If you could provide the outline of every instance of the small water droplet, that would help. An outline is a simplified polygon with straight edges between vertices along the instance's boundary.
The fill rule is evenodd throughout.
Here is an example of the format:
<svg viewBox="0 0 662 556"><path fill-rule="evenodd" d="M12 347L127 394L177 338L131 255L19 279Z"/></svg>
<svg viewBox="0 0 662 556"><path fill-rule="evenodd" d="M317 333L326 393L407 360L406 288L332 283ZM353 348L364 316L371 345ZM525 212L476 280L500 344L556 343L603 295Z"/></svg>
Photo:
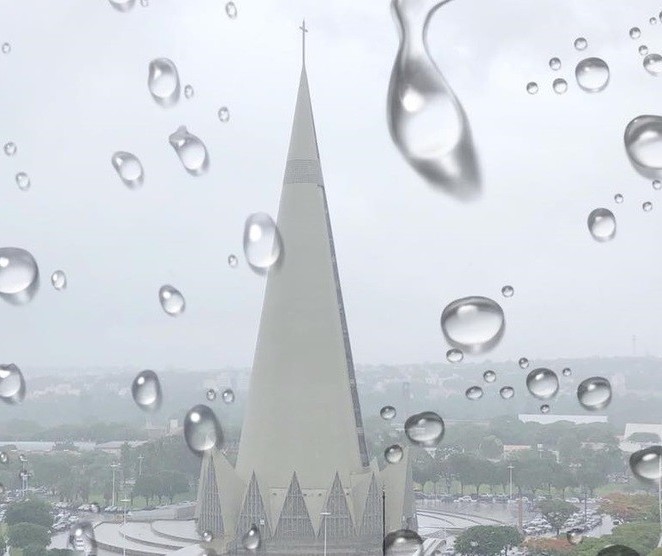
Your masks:
<svg viewBox="0 0 662 556"><path fill-rule="evenodd" d="M599 92L605 89L609 82L610 76L610 72L609 67L605 61L596 57L591 57L581 60L577 65L575 71L575 76L578 84L584 91L592 93Z"/></svg>
<svg viewBox="0 0 662 556"><path fill-rule="evenodd" d="M617 204L621 204L622 203L624 199L623 195L619 193L619 194L614 195L614 200Z"/></svg>
<svg viewBox="0 0 662 556"><path fill-rule="evenodd" d="M61 270L57 270L51 274L51 282L54 288L59 291L66 289L67 285L67 278L65 273Z"/></svg>
<svg viewBox="0 0 662 556"><path fill-rule="evenodd" d="M530 363L528 359L525 357L523 357L519 359L518 364L520 367L520 368L524 369L528 368Z"/></svg>
<svg viewBox="0 0 662 556"><path fill-rule="evenodd" d="M109 0L112 7L121 12L126 12L130 10L134 7L135 0Z"/></svg>
<svg viewBox="0 0 662 556"><path fill-rule="evenodd" d="M652 183L652 187L654 190L658 190L662 189L662 181L658 180L654 180Z"/></svg>
<svg viewBox="0 0 662 556"><path fill-rule="evenodd" d="M431 411L428 411L410 416L406 421L404 426L405 432L410 441L417 445L425 447L432 447L438 444L443 437L445 430L444 422L439 415Z"/></svg>
<svg viewBox="0 0 662 556"><path fill-rule="evenodd" d="M2 451L0 453L0 463L3 464L7 464L9 461L9 456L6 452Z"/></svg>
<svg viewBox="0 0 662 556"><path fill-rule="evenodd" d="M387 447L384 453L385 460L390 464L394 464L398 463L402 460L404 452L398 444Z"/></svg>
<svg viewBox="0 0 662 556"><path fill-rule="evenodd" d="M562 370L562 374L564 377L568 377L572 375L572 370L569 368L565 368Z"/></svg>
<svg viewBox="0 0 662 556"><path fill-rule="evenodd" d="M181 126L169 136L169 142L179 157L184 167L189 174L196 176L203 174L208 170L209 164L209 156L205 144L196 136L188 131L185 126Z"/></svg>
<svg viewBox="0 0 662 556"><path fill-rule="evenodd" d="M20 248L7 247L0 249L0 297L11 304L20 305L29 302L37 292L39 287L39 270L36 261L28 251Z"/></svg>
<svg viewBox="0 0 662 556"><path fill-rule="evenodd" d="M569 543L573 545L579 545L583 540L583 530L575 528L568 531L566 537Z"/></svg>
<svg viewBox="0 0 662 556"><path fill-rule="evenodd" d="M561 61L558 57L554 57L549 60L549 66L552 70L556 71L560 69L562 65Z"/></svg>
<svg viewBox="0 0 662 556"><path fill-rule="evenodd" d="M29 190L31 185L30 179L26 172L20 172L16 174L15 179L17 185L20 190L25 191Z"/></svg>
<svg viewBox="0 0 662 556"><path fill-rule="evenodd" d="M513 296L514 294L514 289L511 285L507 285L502 287L501 292L503 296L504 297L509 298Z"/></svg>
<svg viewBox="0 0 662 556"><path fill-rule="evenodd" d="M652 211L653 207L653 206L652 202L648 201L642 204L642 208L644 212L648 212Z"/></svg>
<svg viewBox="0 0 662 556"><path fill-rule="evenodd" d="M486 370L483 374L483 378L486 383L493 383L496 381L497 377L496 373L492 370Z"/></svg>
<svg viewBox="0 0 662 556"><path fill-rule="evenodd" d="M238 263L238 258L233 254L232 254L228 256L228 265L232 268L233 268L237 267Z"/></svg>
<svg viewBox="0 0 662 556"><path fill-rule="evenodd" d="M588 46L588 41L583 37L579 37L574 41L574 45L575 49L580 51L585 50Z"/></svg>
<svg viewBox="0 0 662 556"><path fill-rule="evenodd" d="M220 426L213 411L208 406L202 405L196 405L186 413L184 424L184 436L188 446L195 453L199 455L213 448L222 444L222 434Z"/></svg>
<svg viewBox="0 0 662 556"><path fill-rule="evenodd" d="M544 404L540 406L540 411L542 414L546 414L550 412L550 407L548 404Z"/></svg>
<svg viewBox="0 0 662 556"><path fill-rule="evenodd" d="M644 115L634 118L627 126L624 135L624 145L629 158L634 167L638 172L646 177L653 178L662 176L662 117L653 115Z"/></svg>
<svg viewBox="0 0 662 556"><path fill-rule="evenodd" d="M563 94L567 91L568 87L567 82L564 78L558 78L553 81L553 82L552 86L555 93L559 94Z"/></svg>
<svg viewBox="0 0 662 556"><path fill-rule="evenodd" d="M244 549L248 550L255 551L260 547L261 542L261 538L259 529L254 523L249 530L243 535L242 540L242 544Z"/></svg>
<svg viewBox="0 0 662 556"><path fill-rule="evenodd" d="M187 99L189 99L193 97L195 92L193 87L189 84L187 84L184 89L184 94Z"/></svg>
<svg viewBox="0 0 662 556"><path fill-rule="evenodd" d="M238 11L236 6L234 2L227 2L225 6L225 10L228 17L232 19L236 18L238 14Z"/></svg>
<svg viewBox="0 0 662 556"><path fill-rule="evenodd" d="M510 399L514 397L515 393L514 389L511 387L507 386L500 389L500 396L504 399Z"/></svg>
<svg viewBox="0 0 662 556"><path fill-rule="evenodd" d="M221 397L226 404L230 404L234 403L235 399L235 394L233 390L231 389L225 389L222 393Z"/></svg>
<svg viewBox="0 0 662 556"><path fill-rule="evenodd" d="M471 353L478 353L490 350L499 342L505 329L505 319L503 311L499 304L487 297L471 296L455 300L448 304L444 309L441 316L441 328L444 336L451 345Z"/></svg>
<svg viewBox="0 0 662 556"><path fill-rule="evenodd" d="M217 395L216 390L212 388L207 390L206 395L207 400L212 401L213 401L216 399Z"/></svg>
<svg viewBox="0 0 662 556"><path fill-rule="evenodd" d="M17 151L17 147L15 143L13 142L7 142L4 146L4 151L7 156L13 156L16 152Z"/></svg>
<svg viewBox="0 0 662 556"><path fill-rule="evenodd" d="M100 507L98 503L94 502L93 501L90 505L90 512L95 513L100 513Z"/></svg>
<svg viewBox="0 0 662 556"><path fill-rule="evenodd" d="M446 358L448 362L453 363L459 363L463 360L464 356L463 352L458 349L454 348L446 351Z"/></svg>
<svg viewBox="0 0 662 556"><path fill-rule="evenodd" d="M527 388L532 395L540 399L548 399L554 397L558 391L559 385L558 377L555 372L547 368L542 367L533 370L529 373L526 380Z"/></svg>
<svg viewBox="0 0 662 556"><path fill-rule="evenodd" d="M121 151L116 151L111 158L111 163L124 184L131 189L135 189L139 187L143 184L144 177L144 173L142 165L139 159L132 153Z"/></svg>
<svg viewBox="0 0 662 556"><path fill-rule="evenodd" d="M606 242L611 240L615 237L617 228L615 216L611 211L605 208L596 208L589 215L587 221L588 228L593 238L594 239L599 242Z"/></svg>
<svg viewBox="0 0 662 556"><path fill-rule="evenodd" d="M658 23L658 19L656 17L652 17L649 19L649 23L652 25L656 25Z"/></svg>
<svg viewBox="0 0 662 556"><path fill-rule="evenodd" d="M580 403L585 409L592 410L598 410L606 408L611 401L612 393L610 382L606 379L601 377L591 377L581 382L577 389L577 396Z"/></svg>
<svg viewBox="0 0 662 556"><path fill-rule="evenodd" d="M170 285L163 285L159 290L159 301L164 311L171 316L178 316L184 312L186 306L185 299L179 290Z"/></svg>
<svg viewBox="0 0 662 556"><path fill-rule="evenodd" d="M229 121L230 117L230 113L228 108L224 106L225 107L221 107L218 111L218 117L221 122L225 123Z"/></svg>
<svg viewBox="0 0 662 556"><path fill-rule="evenodd" d="M177 67L172 61L166 58L158 58L151 61L148 68L148 86L150 93L156 102L164 107L172 106L178 101L180 94L180 82Z"/></svg>
<svg viewBox="0 0 662 556"><path fill-rule="evenodd" d="M633 549L623 545L610 545L598 551L597 556L641 556L638 552Z"/></svg>
<svg viewBox="0 0 662 556"><path fill-rule="evenodd" d="M201 536L204 542L211 542L213 539L213 535L211 531L207 530L206 530L201 533Z"/></svg>
<svg viewBox="0 0 662 556"><path fill-rule="evenodd" d="M86 556L92 556L97 554L97 546L94 529L90 522L81 520L73 524L69 529L68 544L69 547L78 554L82 553Z"/></svg>
<svg viewBox="0 0 662 556"><path fill-rule="evenodd" d="M280 259L282 249L281 238L276 225L272 218L267 213L253 213L246 219L243 238L244 254L252 270L260 274L264 274L273 265Z"/></svg>
<svg viewBox="0 0 662 556"><path fill-rule="evenodd" d="M473 401L481 399L483 396L483 391L481 387L477 386L473 386L469 388L468 388L465 393L466 398Z"/></svg>
<svg viewBox="0 0 662 556"><path fill-rule="evenodd" d="M645 56L648 54L649 50L647 46L645 45L641 45L640 47L639 45L638 51L641 56Z"/></svg>
<svg viewBox="0 0 662 556"><path fill-rule="evenodd" d="M395 417L397 412L396 411L395 407L387 405L387 406L382 407L380 411L380 416L385 420L391 420Z"/></svg>
<svg viewBox="0 0 662 556"><path fill-rule="evenodd" d="M638 39L641 35L641 33L640 28L636 27L632 27L629 31L629 34L630 38L634 39Z"/></svg>
<svg viewBox="0 0 662 556"><path fill-rule="evenodd" d="M20 454L19 457L19 461L24 463L27 462L27 458L25 454Z"/></svg>
<svg viewBox="0 0 662 556"><path fill-rule="evenodd" d="M631 455L629 461L630 467L633 473L638 479L651 482L658 482L662 477L662 446L651 446L635 452Z"/></svg>
<svg viewBox="0 0 662 556"><path fill-rule="evenodd" d="M131 390L134 401L140 408L146 411L155 411L160 407L162 398L160 381L157 374L151 370L144 370L137 375L132 384Z"/></svg>
<svg viewBox="0 0 662 556"><path fill-rule="evenodd" d="M10 43L6 42L4 44L3 42L1 49L3 54L9 54L11 51L11 47Z"/></svg>
<svg viewBox="0 0 662 556"><path fill-rule="evenodd" d="M408 529L401 529L389 533L384 537L383 546L383 551L385 556L421 556L423 549L423 542L420 536L415 532Z"/></svg>
<svg viewBox="0 0 662 556"><path fill-rule="evenodd" d="M537 93L539 89L538 84L535 82L529 82L526 87L526 91L530 94L532 95L537 94Z"/></svg>
<svg viewBox="0 0 662 556"><path fill-rule="evenodd" d="M149 0L141 0L140 3L142 7L148 7L149 5Z"/></svg>
<svg viewBox="0 0 662 556"><path fill-rule="evenodd" d="M657 76L662 72L662 56L657 53L651 53L646 55L643 61L643 65L647 72L652 75Z"/></svg>

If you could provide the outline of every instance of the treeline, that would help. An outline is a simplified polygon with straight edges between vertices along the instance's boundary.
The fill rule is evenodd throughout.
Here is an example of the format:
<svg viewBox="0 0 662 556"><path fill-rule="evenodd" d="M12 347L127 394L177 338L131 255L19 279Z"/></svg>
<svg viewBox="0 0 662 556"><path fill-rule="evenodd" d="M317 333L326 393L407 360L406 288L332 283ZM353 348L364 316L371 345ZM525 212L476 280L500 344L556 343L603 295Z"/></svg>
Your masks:
<svg viewBox="0 0 662 556"><path fill-rule="evenodd" d="M94 442L98 443L116 440L142 440L147 439L147 432L141 427L125 423L101 422L91 422L75 424L64 424L53 427L43 427L34 421L14 420L0 422L0 438L5 441L47 441L60 442L67 441Z"/></svg>

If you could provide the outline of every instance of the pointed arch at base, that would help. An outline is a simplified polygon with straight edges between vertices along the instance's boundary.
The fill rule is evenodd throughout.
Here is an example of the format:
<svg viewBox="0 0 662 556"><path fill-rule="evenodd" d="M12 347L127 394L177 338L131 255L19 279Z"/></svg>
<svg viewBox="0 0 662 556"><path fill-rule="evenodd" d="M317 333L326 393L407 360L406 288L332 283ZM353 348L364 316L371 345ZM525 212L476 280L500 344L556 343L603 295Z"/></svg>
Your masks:
<svg viewBox="0 0 662 556"><path fill-rule="evenodd" d="M280 515L274 536L276 540L291 539L314 539L315 537L312 524L299 483L296 472L294 472Z"/></svg>

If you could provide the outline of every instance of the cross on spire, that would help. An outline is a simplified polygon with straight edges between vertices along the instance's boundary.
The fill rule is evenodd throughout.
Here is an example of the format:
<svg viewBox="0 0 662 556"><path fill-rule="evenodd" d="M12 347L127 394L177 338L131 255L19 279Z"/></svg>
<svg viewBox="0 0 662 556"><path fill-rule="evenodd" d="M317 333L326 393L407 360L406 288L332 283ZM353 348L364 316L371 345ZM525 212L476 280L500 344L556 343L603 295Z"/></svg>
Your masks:
<svg viewBox="0 0 662 556"><path fill-rule="evenodd" d="M305 19L303 19L302 24L299 28L302 32L302 56L303 64L305 67L305 50L306 38L306 34L308 30L305 23Z"/></svg>

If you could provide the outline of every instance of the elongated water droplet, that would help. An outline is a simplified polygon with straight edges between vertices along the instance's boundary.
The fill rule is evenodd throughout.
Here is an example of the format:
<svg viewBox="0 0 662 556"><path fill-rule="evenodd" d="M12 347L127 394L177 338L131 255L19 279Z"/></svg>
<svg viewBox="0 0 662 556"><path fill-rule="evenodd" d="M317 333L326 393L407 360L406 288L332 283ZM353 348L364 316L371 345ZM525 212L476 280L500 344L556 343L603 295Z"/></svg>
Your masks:
<svg viewBox="0 0 662 556"><path fill-rule="evenodd" d="M3 451L1 452L0 453L0 463L3 464L7 464L9 461L9 457L7 453Z"/></svg>
<svg viewBox="0 0 662 556"><path fill-rule="evenodd" d="M51 274L51 281L52 285L56 290L61 291L67 288L67 278L65 273L61 270L57 270Z"/></svg>
<svg viewBox="0 0 662 556"><path fill-rule="evenodd" d="M160 381L157 374L151 370L144 370L137 375L132 384L131 389L132 395L135 402L140 408L146 411L154 411L160 408L162 398Z"/></svg>
<svg viewBox="0 0 662 556"><path fill-rule="evenodd" d="M206 395L207 400L212 401L213 401L216 399L217 395L216 390L212 388L207 390Z"/></svg>
<svg viewBox="0 0 662 556"><path fill-rule="evenodd" d="M623 545L610 545L598 551L597 556L641 556L636 550Z"/></svg>
<svg viewBox="0 0 662 556"><path fill-rule="evenodd" d="M163 285L159 291L159 300L164 311L171 316L177 316L183 313L185 310L186 305L184 297L179 290L170 285Z"/></svg>
<svg viewBox="0 0 662 556"><path fill-rule="evenodd" d="M388 405L383 407L382 407L380 411L380 416L385 420L392 420L396 415L396 411L395 407Z"/></svg>
<svg viewBox="0 0 662 556"><path fill-rule="evenodd" d="M169 136L169 142L179 157L182 164L188 173L194 176L198 176L206 172L209 166L209 156L205 144L196 136L190 133L185 126L180 126L176 131Z"/></svg>
<svg viewBox="0 0 662 556"><path fill-rule="evenodd" d="M225 123L229 121L230 117L230 112L228 108L224 106L224 107L219 108L218 113L218 117L221 122Z"/></svg>
<svg viewBox="0 0 662 556"><path fill-rule="evenodd" d="M596 208L589 215L587 221L588 228L593 238L594 239L599 242L606 242L611 240L615 237L617 228L615 216L609 209L603 208Z"/></svg>
<svg viewBox="0 0 662 556"><path fill-rule="evenodd" d="M111 158L111 163L124 184L131 189L135 189L139 187L143 184L144 176L143 168L139 159L131 153L122 151L118 151L113 154Z"/></svg>
<svg viewBox="0 0 662 556"><path fill-rule="evenodd" d="M206 530L201 533L201 536L203 540L203 541L208 543L212 541L213 539L213 535L211 531L207 530Z"/></svg>
<svg viewBox="0 0 662 556"><path fill-rule="evenodd" d="M622 203L624 199L623 195L619 193L619 194L614 195L614 200L617 204L621 204Z"/></svg>
<svg viewBox="0 0 662 556"><path fill-rule="evenodd" d="M13 364L0 364L0 397L5 403L16 404L22 402L25 396L26 385L23 375L19 367Z"/></svg>
<svg viewBox="0 0 662 556"><path fill-rule="evenodd" d="M121 12L126 12L132 9L135 4L135 0L109 0L112 7Z"/></svg>
<svg viewBox="0 0 662 556"><path fill-rule="evenodd" d="M400 34L400 44L392 71L388 94L388 123L391 137L406 160L428 182L461 199L467 199L477 196L480 191L480 174L468 119L461 104L445 80L434 61L430 58L426 44L427 29L434 11L447 2L443 0L427 2L410 2L403 0L392 0L392 9Z"/></svg>
<svg viewBox="0 0 662 556"><path fill-rule="evenodd" d="M423 553L423 542L420 536L415 532L408 529L401 529L389 533L384 537L383 546L383 551L385 556L421 556Z"/></svg>
<svg viewBox="0 0 662 556"><path fill-rule="evenodd" d="M581 382L577 389L577 396L580 403L585 409L592 410L600 410L606 408L611 401L612 393L610 382L606 379L602 377L591 377Z"/></svg>
<svg viewBox="0 0 662 556"><path fill-rule="evenodd" d="M97 546L94 529L90 522L81 520L75 523L70 527L68 539L68 546L74 550L78 554L82 553L86 556L92 556L97 554Z"/></svg>
<svg viewBox="0 0 662 556"><path fill-rule="evenodd" d="M530 363L528 359L525 357L523 357L519 359L518 364L520 367L520 368L524 369L528 368Z"/></svg>
<svg viewBox="0 0 662 556"><path fill-rule="evenodd" d="M20 305L29 302L37 292L39 287L39 270L36 261L28 251L20 248L7 247L0 249L0 297L11 304Z"/></svg>
<svg viewBox="0 0 662 556"><path fill-rule="evenodd" d="M638 39L641 35L641 33L640 28L636 27L632 27L629 31L629 34L630 38L634 39Z"/></svg>
<svg viewBox="0 0 662 556"><path fill-rule="evenodd" d="M559 385L558 377L555 372L547 368L538 368L531 371L527 377L526 381L527 387L532 395L540 399L548 399L554 397L558 391Z"/></svg>
<svg viewBox="0 0 662 556"><path fill-rule="evenodd" d="M630 457L629 461L630 467L634 475L639 479L644 481L655 482L659 481L662 477L662 446L656 445L634 452Z"/></svg>
<svg viewBox="0 0 662 556"><path fill-rule="evenodd" d="M405 432L410 441L415 444L426 447L431 447L437 445L443 437L445 430L444 422L439 415L431 411L428 411L410 416L406 421L404 426Z"/></svg>
<svg viewBox="0 0 662 556"><path fill-rule="evenodd" d="M588 45L588 41L583 37L579 37L574 41L574 45L575 49L581 51L586 49Z"/></svg>
<svg viewBox="0 0 662 556"><path fill-rule="evenodd" d="M515 393L514 389L511 387L507 386L500 389L500 396L504 399L510 399L514 397Z"/></svg>
<svg viewBox="0 0 662 556"><path fill-rule="evenodd" d="M539 88L537 83L535 82L529 82L528 84L527 82L526 90L529 94L534 95L538 93Z"/></svg>
<svg viewBox="0 0 662 556"><path fill-rule="evenodd" d="M201 455L206 451L221 445L223 439L220 425L218 422L214 413L208 406L202 405L196 405L187 413L184 422L184 436L188 446L196 454Z"/></svg>
<svg viewBox="0 0 662 556"><path fill-rule="evenodd" d="M234 19L238 16L238 12L237 8L234 2L231 1L226 3L225 8L226 13L229 18Z"/></svg>
<svg viewBox="0 0 662 556"><path fill-rule="evenodd" d="M503 311L499 304L489 298L478 296L471 296L453 301L444 308L441 317L441 327L445 338L452 345L471 353L479 353L487 351L494 347L500 340L505 329L505 320Z"/></svg>
<svg viewBox="0 0 662 556"><path fill-rule="evenodd" d="M390 464L394 464L398 463L402 460L403 456L403 450L398 444L387 447L384 453L385 460Z"/></svg>
<svg viewBox="0 0 662 556"><path fill-rule="evenodd" d="M568 86L566 80L562 78L558 78L553 81L552 87L553 86L554 93L560 94L564 94L567 90Z"/></svg>
<svg viewBox="0 0 662 556"><path fill-rule="evenodd" d="M464 356L463 352L458 349L454 348L446 351L446 359L451 363L459 363L463 360Z"/></svg>
<svg viewBox="0 0 662 556"><path fill-rule="evenodd" d="M260 547L261 541L261 537L259 529L254 523L247 532L243 535L242 540L242 544L245 550L256 551Z"/></svg>
<svg viewBox="0 0 662 556"><path fill-rule="evenodd" d="M16 174L15 179L17 185L20 190L25 191L29 190L31 185L30 179L28 175L24 172L20 172Z"/></svg>
<svg viewBox="0 0 662 556"><path fill-rule="evenodd" d="M549 60L549 66L552 70L557 71L561 68L562 64L561 65L561 61L558 57L554 57Z"/></svg>
<svg viewBox="0 0 662 556"><path fill-rule="evenodd" d="M627 155L635 169L644 176L650 178L657 178L662 177L662 117L654 115L640 115L628 123L624 135L624 143Z"/></svg>
<svg viewBox="0 0 662 556"><path fill-rule="evenodd" d="M189 99L193 97L195 93L194 88L189 84L187 84L184 89L184 94L187 99Z"/></svg>
<svg viewBox="0 0 662 556"><path fill-rule="evenodd" d="M652 75L657 76L662 72L662 56L657 53L651 53L646 55L643 61L643 65L647 72Z"/></svg>
<svg viewBox="0 0 662 556"><path fill-rule="evenodd" d="M570 368L565 368L562 370L562 374L564 377L568 377L572 375L572 372Z"/></svg>
<svg viewBox="0 0 662 556"><path fill-rule="evenodd" d="M11 51L11 47L10 43L6 42L4 44L3 42L1 49L3 54L9 54Z"/></svg>
<svg viewBox="0 0 662 556"><path fill-rule="evenodd" d="M568 531L566 537L569 543L573 545L579 545L583 540L583 530L575 528Z"/></svg>
<svg viewBox="0 0 662 556"><path fill-rule="evenodd" d="M469 388L468 388L465 393L466 398L473 401L478 400L483 397L483 391L481 387L477 386L473 386Z"/></svg>
<svg viewBox="0 0 662 556"><path fill-rule="evenodd" d="M642 208L644 212L649 212L653 209L653 205L651 202L647 201L642 204Z"/></svg>
<svg viewBox="0 0 662 556"><path fill-rule="evenodd" d="M266 273L266 271L280 259L282 249L281 238L276 225L272 218L267 213L253 213L246 219L243 238L244 254L251 268L256 272L261 274Z"/></svg>
<svg viewBox="0 0 662 556"><path fill-rule="evenodd" d="M599 92L605 89L609 83L610 75L609 67L605 61L596 57L592 57L581 60L577 65L575 71L575 76L578 84L584 91L592 93Z"/></svg>
<svg viewBox="0 0 662 556"><path fill-rule="evenodd" d="M486 370L483 374L483 378L486 383L493 383L496 381L497 377L496 373L492 370Z"/></svg>
<svg viewBox="0 0 662 556"><path fill-rule="evenodd" d="M550 412L550 407L548 404L544 404L540 406L540 411L542 414L546 414Z"/></svg>
<svg viewBox="0 0 662 556"><path fill-rule="evenodd" d="M647 46L645 45L641 45L640 47L639 45L638 51L641 56L645 56L648 54L649 50Z"/></svg>
<svg viewBox="0 0 662 556"><path fill-rule="evenodd" d="M233 390L231 389L225 389L222 393L221 397L226 404L230 404L234 403L235 399L235 394Z"/></svg>
<svg viewBox="0 0 662 556"><path fill-rule="evenodd" d="M170 59L164 58L158 58L151 61L148 68L148 86L150 93L156 102L164 107L172 106L179 100L180 92L180 81L176 65Z"/></svg>
<svg viewBox="0 0 662 556"><path fill-rule="evenodd" d="M238 258L233 254L232 254L228 256L228 265L232 268L236 268L238 264Z"/></svg>
<svg viewBox="0 0 662 556"><path fill-rule="evenodd" d="M17 149L16 143L12 142L7 142L4 146L4 151L7 157L8 156L12 156L16 153Z"/></svg>

